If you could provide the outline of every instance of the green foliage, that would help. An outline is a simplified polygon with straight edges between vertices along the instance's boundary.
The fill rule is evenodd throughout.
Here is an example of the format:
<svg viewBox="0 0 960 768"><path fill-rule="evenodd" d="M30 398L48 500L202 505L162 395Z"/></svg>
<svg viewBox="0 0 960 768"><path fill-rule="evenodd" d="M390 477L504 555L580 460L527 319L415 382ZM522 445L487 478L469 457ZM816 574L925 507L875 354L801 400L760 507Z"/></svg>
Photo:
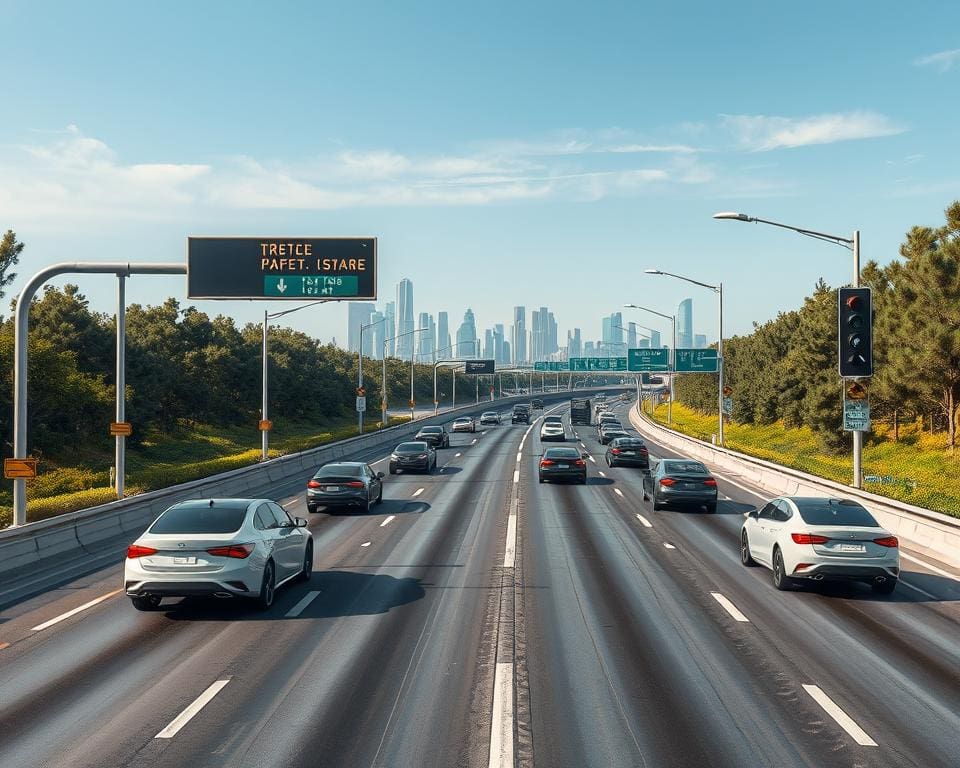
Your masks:
<svg viewBox="0 0 960 768"><path fill-rule="evenodd" d="M0 298L4 297L4 288L12 283L16 277L16 273L10 272L10 268L17 265L20 255L24 248L24 244L17 241L15 233L11 230L7 230L0 240Z"/></svg>

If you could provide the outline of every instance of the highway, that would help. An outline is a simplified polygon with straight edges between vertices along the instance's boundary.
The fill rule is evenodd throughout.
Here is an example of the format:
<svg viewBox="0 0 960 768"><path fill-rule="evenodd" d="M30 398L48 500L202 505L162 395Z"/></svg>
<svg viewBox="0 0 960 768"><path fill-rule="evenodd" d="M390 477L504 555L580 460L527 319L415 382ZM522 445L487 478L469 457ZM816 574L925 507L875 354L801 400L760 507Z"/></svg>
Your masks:
<svg viewBox="0 0 960 768"><path fill-rule="evenodd" d="M591 427L577 427L591 472L587 486L538 484L538 424L510 426L453 434L432 475L388 475L376 515L306 513L302 482L277 486L271 494L293 515L309 518L315 541L314 573L309 583L286 586L265 614L230 601L193 601L140 614L120 592L121 563L0 611L0 765L4 768L97 766L501 766L747 766L954 767L960 764L960 584L957 574L904 558L904 581L891 597L874 596L865 586L827 586L787 593L774 591L768 570L741 566L737 541L743 512L767 498L743 481L718 475L721 497L717 514L653 509L642 497L639 469L607 468ZM548 413L565 414L567 402L546 396ZM385 472L384 455L359 456ZM655 456L673 455L651 443Z"/></svg>

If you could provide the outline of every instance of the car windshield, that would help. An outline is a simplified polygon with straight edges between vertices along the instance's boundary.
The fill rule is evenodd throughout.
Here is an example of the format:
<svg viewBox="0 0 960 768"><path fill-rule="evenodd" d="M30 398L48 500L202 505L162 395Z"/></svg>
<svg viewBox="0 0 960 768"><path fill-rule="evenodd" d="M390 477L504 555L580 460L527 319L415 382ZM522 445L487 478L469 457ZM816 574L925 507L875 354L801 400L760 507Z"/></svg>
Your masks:
<svg viewBox="0 0 960 768"><path fill-rule="evenodd" d="M495 417L497 414L493 412L484 412L481 417Z"/></svg>
<svg viewBox="0 0 960 768"><path fill-rule="evenodd" d="M419 431L424 434L438 434L442 432L442 427L438 426L428 426L423 428Z"/></svg>
<svg viewBox="0 0 960 768"><path fill-rule="evenodd" d="M544 452L544 458L555 459L561 458L572 459L580 459L580 454L576 449L570 448L551 448Z"/></svg>
<svg viewBox="0 0 960 768"><path fill-rule="evenodd" d="M549 423L562 423L561 417L557 416L544 416L544 422Z"/></svg>
<svg viewBox="0 0 960 768"><path fill-rule="evenodd" d="M611 443L612 447L625 448L639 448L644 447L643 441L635 438L618 438Z"/></svg>
<svg viewBox="0 0 960 768"><path fill-rule="evenodd" d="M348 464L338 464L334 463L325 465L318 470L314 477L318 478L338 476L362 476L362 468L360 465Z"/></svg>
<svg viewBox="0 0 960 768"><path fill-rule="evenodd" d="M408 442L399 444L395 450L396 453L419 453L426 452L427 448L427 444L423 442Z"/></svg>
<svg viewBox="0 0 960 768"><path fill-rule="evenodd" d="M701 463L694 461L664 461L664 474L680 473L687 474L699 474L708 475L709 473L705 466Z"/></svg>
<svg viewBox="0 0 960 768"><path fill-rule="evenodd" d="M804 522L810 525L821 525L871 527L879 527L878 523L868 510L855 501L820 498L799 498L793 500L797 507Z"/></svg>
<svg viewBox="0 0 960 768"><path fill-rule="evenodd" d="M471 419L470 417L460 417L456 419L454 423L468 423L472 420Z"/></svg>
<svg viewBox="0 0 960 768"><path fill-rule="evenodd" d="M208 500L203 502L179 505L166 510L150 528L149 533L154 534L223 534L237 532L244 522L249 502L214 502L212 506Z"/></svg>

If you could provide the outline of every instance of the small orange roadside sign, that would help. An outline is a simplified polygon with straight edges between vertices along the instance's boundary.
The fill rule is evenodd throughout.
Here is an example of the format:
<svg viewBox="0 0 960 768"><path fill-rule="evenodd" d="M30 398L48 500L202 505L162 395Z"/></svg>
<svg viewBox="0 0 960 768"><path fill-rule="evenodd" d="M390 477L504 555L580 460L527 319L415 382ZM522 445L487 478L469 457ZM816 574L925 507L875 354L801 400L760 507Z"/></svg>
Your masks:
<svg viewBox="0 0 960 768"><path fill-rule="evenodd" d="M109 432L111 436L128 436L132 435L132 425L127 422L111 422Z"/></svg>
<svg viewBox="0 0 960 768"><path fill-rule="evenodd" d="M22 479L35 478L37 474L37 459L33 458L20 459L4 458L4 479Z"/></svg>
<svg viewBox="0 0 960 768"><path fill-rule="evenodd" d="M858 382L853 382L847 386L846 393L847 399L854 400L863 400L867 398L868 394L867 388L862 384Z"/></svg>
<svg viewBox="0 0 960 768"><path fill-rule="evenodd" d="M258 427L259 431L270 431L273 425L271 420L260 420Z"/></svg>

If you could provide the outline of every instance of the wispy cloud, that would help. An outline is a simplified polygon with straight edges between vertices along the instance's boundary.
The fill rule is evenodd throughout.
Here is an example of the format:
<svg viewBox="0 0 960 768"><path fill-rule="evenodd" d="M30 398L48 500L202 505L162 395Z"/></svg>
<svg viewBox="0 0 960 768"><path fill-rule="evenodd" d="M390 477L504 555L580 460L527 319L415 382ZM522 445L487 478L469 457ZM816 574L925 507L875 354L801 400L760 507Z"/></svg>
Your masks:
<svg viewBox="0 0 960 768"><path fill-rule="evenodd" d="M920 57L913 61L913 66L933 66L939 73L944 73L952 69L954 65L960 63L960 48L938 52Z"/></svg>
<svg viewBox="0 0 960 768"><path fill-rule="evenodd" d="M790 148L893 135L903 132L904 128L883 115L871 112L852 112L827 114L797 118L757 115L722 115L721 120L722 126L731 132L741 149L752 151L767 151L782 148Z"/></svg>

